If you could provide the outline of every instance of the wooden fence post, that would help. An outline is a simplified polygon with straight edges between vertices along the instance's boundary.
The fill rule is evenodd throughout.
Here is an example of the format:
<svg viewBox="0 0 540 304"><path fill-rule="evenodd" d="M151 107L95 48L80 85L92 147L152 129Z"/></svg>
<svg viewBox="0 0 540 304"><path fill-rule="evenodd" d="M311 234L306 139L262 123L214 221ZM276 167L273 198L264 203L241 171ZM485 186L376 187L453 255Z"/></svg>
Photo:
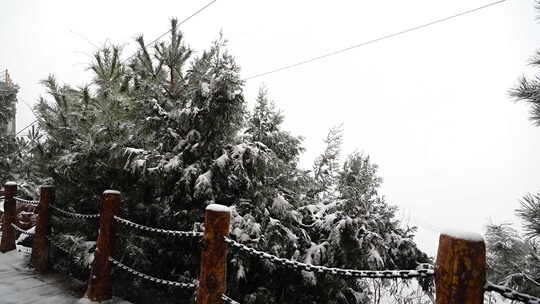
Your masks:
<svg viewBox="0 0 540 304"><path fill-rule="evenodd" d="M114 218L119 212L121 197L120 191L108 190L103 193L103 197L100 218L100 225L98 237L87 290L84 296L93 301L104 301L112 298L112 290L111 263L108 259L115 256L116 248L116 238L117 226Z"/></svg>
<svg viewBox="0 0 540 304"><path fill-rule="evenodd" d="M197 293L197 304L223 304L221 296L226 293L227 271L227 252L228 246L223 239L229 235L231 211L227 206L212 204L206 207L205 216L205 230L204 234L199 282Z"/></svg>
<svg viewBox="0 0 540 304"><path fill-rule="evenodd" d="M482 304L484 297L484 287L486 280L486 263L485 244L481 235L474 233L452 232L443 232L440 236L435 272L436 294L436 304Z"/></svg>
<svg viewBox="0 0 540 304"><path fill-rule="evenodd" d="M15 238L15 233L14 228L10 225L15 222L16 218L16 202L14 198L17 192L17 184L14 182L7 182L4 186L4 210L2 226L2 236L0 242L0 251L3 253L16 249Z"/></svg>
<svg viewBox="0 0 540 304"><path fill-rule="evenodd" d="M37 208L38 214L37 222L35 228L35 233L33 239L31 262L35 269L42 273L48 270L48 261L49 243L47 237L49 230L49 204L54 203L55 197L55 190L53 186L48 185L40 186L40 197L39 204Z"/></svg>

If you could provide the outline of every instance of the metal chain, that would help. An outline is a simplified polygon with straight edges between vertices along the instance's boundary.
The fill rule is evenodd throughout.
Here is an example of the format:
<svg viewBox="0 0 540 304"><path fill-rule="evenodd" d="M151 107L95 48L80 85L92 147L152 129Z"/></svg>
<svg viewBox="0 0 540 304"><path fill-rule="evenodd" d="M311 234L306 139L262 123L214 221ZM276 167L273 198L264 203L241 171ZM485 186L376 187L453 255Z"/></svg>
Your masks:
<svg viewBox="0 0 540 304"><path fill-rule="evenodd" d="M114 219L121 224L138 229L144 231L148 231L158 233L185 238L198 238L203 236L203 232L189 231L180 231L163 229L150 227L135 223L126 219L114 215Z"/></svg>
<svg viewBox="0 0 540 304"><path fill-rule="evenodd" d="M19 197L15 197L13 198L17 201L15 202L21 203L32 206L37 207L39 203L39 201L35 200L29 200L23 199Z"/></svg>
<svg viewBox="0 0 540 304"><path fill-rule="evenodd" d="M73 251L65 247L61 244L55 241L51 237L47 236L46 238L48 239L50 243L68 255L69 255L77 261L81 260L80 259L79 257L75 256Z"/></svg>
<svg viewBox="0 0 540 304"><path fill-rule="evenodd" d="M234 300L223 294L222 293L221 299L222 299L224 303L231 304L240 304L240 303Z"/></svg>
<svg viewBox="0 0 540 304"><path fill-rule="evenodd" d="M539 298L522 293L516 291L512 289L505 286L499 285L494 284L488 281L485 286L485 291L492 291L498 293L505 298L509 299L513 301L517 301L530 304L540 304L540 298Z"/></svg>
<svg viewBox="0 0 540 304"><path fill-rule="evenodd" d="M26 256L31 255L32 251L32 248L30 247L28 247L17 245L17 251L20 252L21 252L26 255Z"/></svg>
<svg viewBox="0 0 540 304"><path fill-rule="evenodd" d="M16 230L21 233L26 235L33 236L34 234L33 232L29 232L17 226L16 224L12 223L11 222L11 226Z"/></svg>
<svg viewBox="0 0 540 304"><path fill-rule="evenodd" d="M81 219L92 219L99 218L100 216L100 214L83 214L71 212L64 210L51 204L49 204L50 207L56 211L66 216Z"/></svg>
<svg viewBox="0 0 540 304"><path fill-rule="evenodd" d="M193 289L196 288L196 284L192 283L184 283L173 281L166 280L157 278L140 272L118 261L111 257L109 257L108 260L117 266L126 271L134 275L147 280L160 284L177 287L189 289Z"/></svg>
<svg viewBox="0 0 540 304"><path fill-rule="evenodd" d="M416 277L428 277L434 275L434 269L402 270L386 270L378 271L364 270L344 269L313 265L278 257L265 252L260 251L237 242L229 238L225 238L225 242L237 249L247 254L261 259L265 259L282 266L298 270L313 272L324 273L338 276L354 278L395 278L408 279Z"/></svg>

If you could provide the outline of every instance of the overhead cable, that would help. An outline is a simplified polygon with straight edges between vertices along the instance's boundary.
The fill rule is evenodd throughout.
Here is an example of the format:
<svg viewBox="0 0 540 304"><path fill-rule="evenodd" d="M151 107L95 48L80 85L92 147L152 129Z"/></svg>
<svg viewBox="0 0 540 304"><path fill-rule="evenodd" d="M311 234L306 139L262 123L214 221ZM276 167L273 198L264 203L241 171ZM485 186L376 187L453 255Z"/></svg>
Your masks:
<svg viewBox="0 0 540 304"><path fill-rule="evenodd" d="M347 47L321 55L281 67L245 78L244 80L249 80L292 68L306 64L329 57L351 50L401 35L424 28L456 18L465 15L479 11L506 1L507 0L499 0L476 8L467 10L456 14L419 25L373 39Z"/></svg>
<svg viewBox="0 0 540 304"><path fill-rule="evenodd" d="M218 0L213 0L205 5L195 12L178 23L178 25L181 25L189 20L198 14L217 1ZM159 36L149 43L145 44L145 48L153 44L163 37L172 31L170 29ZM123 63L127 61L137 54L138 53L134 53L126 59L121 62Z"/></svg>

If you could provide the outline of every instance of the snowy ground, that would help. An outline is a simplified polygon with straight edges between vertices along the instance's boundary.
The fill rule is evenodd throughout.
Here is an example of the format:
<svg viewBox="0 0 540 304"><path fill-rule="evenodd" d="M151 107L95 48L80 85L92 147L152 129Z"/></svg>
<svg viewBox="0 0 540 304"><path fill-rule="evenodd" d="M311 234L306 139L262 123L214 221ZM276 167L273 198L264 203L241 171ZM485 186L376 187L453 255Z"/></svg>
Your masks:
<svg viewBox="0 0 540 304"><path fill-rule="evenodd" d="M4 254L0 253L0 304L18 304L29 303L52 304L81 304L94 303L86 299L81 299L83 293L74 291L74 284L72 280L66 277L57 274L39 275L27 266L28 262L29 256L24 253L15 250ZM116 299L106 302L110 304L130 304L129 302Z"/></svg>

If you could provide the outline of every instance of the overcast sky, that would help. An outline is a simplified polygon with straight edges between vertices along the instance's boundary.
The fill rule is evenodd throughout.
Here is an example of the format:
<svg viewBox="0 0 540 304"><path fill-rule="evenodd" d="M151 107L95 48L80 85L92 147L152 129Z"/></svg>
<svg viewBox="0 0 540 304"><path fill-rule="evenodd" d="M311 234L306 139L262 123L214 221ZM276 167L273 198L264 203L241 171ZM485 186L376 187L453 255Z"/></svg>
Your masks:
<svg viewBox="0 0 540 304"><path fill-rule="evenodd" d="M540 46L540 25L535 20L534 0L509 0L478 12L299 67L248 81L245 88L246 97L252 105L260 84L266 84L271 97L286 116L285 127L294 134L304 136L307 150L302 159L302 166L309 167L315 157L324 147L322 140L330 127L343 122L345 129L345 155L357 149L369 155L379 166L384 182L382 191L390 202L400 207L400 216L419 227L417 243L430 254L435 255L439 231L447 227L483 232L485 224L515 221L514 212L523 194L540 190L540 129L531 126L526 105L511 102L508 92L521 74L534 72L526 63ZM287 1L219 0L182 26L187 43L196 50L206 49L222 30L229 43L229 48L242 68L242 76L247 77L486 4L492 1L477 0L441 1ZM88 83L90 74L85 70L95 49L91 44L102 45L107 41L123 44L125 58L136 49L133 38L142 32L148 42L168 30L170 17L185 18L210 1L41 1L3 1L0 13L0 69L9 69L12 78L20 87L17 123L19 130L34 119L30 108L45 90L37 82L52 72L63 82L75 85Z"/></svg>

